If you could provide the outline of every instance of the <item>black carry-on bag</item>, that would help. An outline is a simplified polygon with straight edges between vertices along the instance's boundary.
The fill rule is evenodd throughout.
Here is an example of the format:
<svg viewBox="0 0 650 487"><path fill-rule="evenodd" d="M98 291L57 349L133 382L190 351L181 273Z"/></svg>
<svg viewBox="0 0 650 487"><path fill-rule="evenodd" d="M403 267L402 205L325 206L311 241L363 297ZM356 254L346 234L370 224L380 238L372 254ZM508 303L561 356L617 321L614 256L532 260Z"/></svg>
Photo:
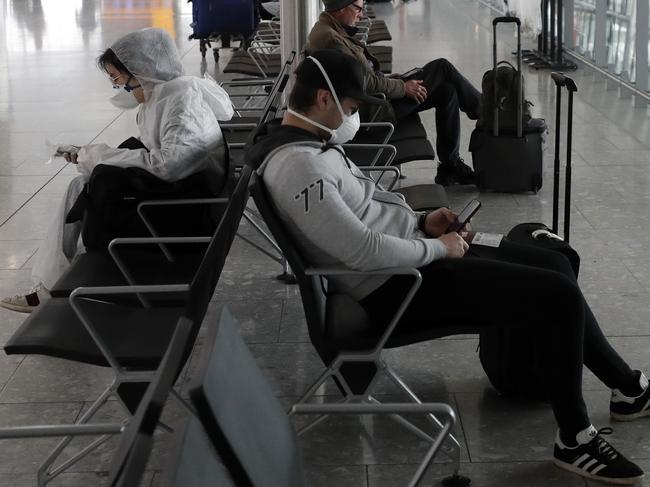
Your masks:
<svg viewBox="0 0 650 487"><path fill-rule="evenodd" d="M493 107L493 115L480 120L471 136L469 150L471 151L478 189L514 193L531 191L535 193L542 187L543 143L543 135L546 130L543 120L530 118L528 103L524 99L524 82L521 67L522 63L521 50L521 21L516 17L501 17L493 19L493 69L485 73L483 80L483 92L484 105ZM512 67L509 62L497 62L497 27L498 23L517 23L517 68ZM517 84L515 96L504 90L504 81L509 78ZM515 113L516 123L507 125L501 118L509 113ZM509 125L513 125L511 130L503 129ZM492 87L492 94L485 91Z"/></svg>
<svg viewBox="0 0 650 487"><path fill-rule="evenodd" d="M569 244L570 230L571 179L572 121L573 95L578 89L573 80L561 73L550 74L557 87L553 201L553 221L551 229L542 223L525 223L514 226L506 238L512 241L560 252L567 257L577 279L580 265L580 256ZM542 330L506 329L495 328L480 333L479 359L492 385L503 395L538 400L549 400L548 388L544 380L544 373L538 335ZM567 146L564 209L564 239L558 237L560 182L560 139L561 101L563 87L568 90L568 109ZM535 313L540 310L530 310Z"/></svg>

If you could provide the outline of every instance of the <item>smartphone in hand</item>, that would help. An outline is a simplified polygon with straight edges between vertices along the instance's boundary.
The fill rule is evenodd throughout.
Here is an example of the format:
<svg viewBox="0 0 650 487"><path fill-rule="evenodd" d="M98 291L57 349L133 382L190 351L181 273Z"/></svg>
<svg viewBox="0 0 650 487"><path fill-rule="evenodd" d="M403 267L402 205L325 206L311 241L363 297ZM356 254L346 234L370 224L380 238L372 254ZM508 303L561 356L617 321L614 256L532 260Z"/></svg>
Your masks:
<svg viewBox="0 0 650 487"><path fill-rule="evenodd" d="M481 206L481 202L476 199L472 199L461 212L458 216L455 221L450 224L445 233L458 232L462 231L466 225L476 213L477 213Z"/></svg>

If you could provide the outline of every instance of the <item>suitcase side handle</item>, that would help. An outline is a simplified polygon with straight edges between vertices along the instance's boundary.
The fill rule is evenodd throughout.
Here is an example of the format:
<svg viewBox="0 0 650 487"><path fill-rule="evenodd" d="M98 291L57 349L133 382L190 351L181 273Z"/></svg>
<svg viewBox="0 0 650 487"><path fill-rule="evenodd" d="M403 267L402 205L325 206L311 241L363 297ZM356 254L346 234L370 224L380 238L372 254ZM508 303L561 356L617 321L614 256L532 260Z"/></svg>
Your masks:
<svg viewBox="0 0 650 487"><path fill-rule="evenodd" d="M493 26L495 26L499 23L515 23L520 26L521 22L519 18L517 17L508 17L502 16L504 17L498 17L494 19L493 20Z"/></svg>
<svg viewBox="0 0 650 487"><path fill-rule="evenodd" d="M566 159L565 189L564 210L564 240L568 243L570 239L570 215L571 195L572 173L572 136L573 114L573 94L578 91L576 83L569 77L560 72L552 72L551 76L556 86L556 120L554 170L553 211L553 232L557 233L559 222L559 190L560 168L560 138L561 106L562 88L566 87L568 94L568 103L567 112L568 116L567 125L567 139L566 144L567 148Z"/></svg>

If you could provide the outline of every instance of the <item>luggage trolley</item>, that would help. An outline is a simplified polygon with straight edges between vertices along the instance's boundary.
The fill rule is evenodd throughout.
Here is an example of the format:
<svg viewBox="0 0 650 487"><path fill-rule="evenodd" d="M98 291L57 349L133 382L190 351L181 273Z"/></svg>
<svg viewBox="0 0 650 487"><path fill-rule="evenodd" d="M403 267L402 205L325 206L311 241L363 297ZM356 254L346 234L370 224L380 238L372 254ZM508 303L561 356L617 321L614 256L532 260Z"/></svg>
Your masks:
<svg viewBox="0 0 650 487"><path fill-rule="evenodd" d="M191 26L194 32L189 36L190 40L199 39L202 58L205 60L207 49L212 47L212 42L220 42L222 46L213 48L213 54L215 62L219 62L219 47L229 48L232 37L238 37L241 41L240 47L247 48L251 37L258 27L260 20L257 0L190 0L193 4L193 20Z"/></svg>

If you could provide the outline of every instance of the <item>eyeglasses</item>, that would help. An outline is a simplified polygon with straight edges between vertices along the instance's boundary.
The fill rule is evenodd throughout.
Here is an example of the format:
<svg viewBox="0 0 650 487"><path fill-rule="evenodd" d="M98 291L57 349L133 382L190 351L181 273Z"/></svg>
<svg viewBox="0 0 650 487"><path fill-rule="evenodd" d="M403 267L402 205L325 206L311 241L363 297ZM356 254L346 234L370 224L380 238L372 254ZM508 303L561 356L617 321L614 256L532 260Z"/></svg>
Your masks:
<svg viewBox="0 0 650 487"><path fill-rule="evenodd" d="M354 7L357 13L361 13L365 11L365 7L364 6L360 6L354 3L351 4L351 6Z"/></svg>
<svg viewBox="0 0 650 487"><path fill-rule="evenodd" d="M109 79L112 84L113 88L118 89L120 88L120 86L118 82L118 79L122 76L120 75L114 77L110 76L109 75Z"/></svg>
<svg viewBox="0 0 650 487"><path fill-rule="evenodd" d="M129 76L125 84L124 85L120 85L117 81L123 75L119 75L115 77L108 76L112 84L114 89L119 89L123 88L126 92L131 92L136 89L141 87L140 83L134 86L129 85L130 81L135 78L131 75Z"/></svg>

